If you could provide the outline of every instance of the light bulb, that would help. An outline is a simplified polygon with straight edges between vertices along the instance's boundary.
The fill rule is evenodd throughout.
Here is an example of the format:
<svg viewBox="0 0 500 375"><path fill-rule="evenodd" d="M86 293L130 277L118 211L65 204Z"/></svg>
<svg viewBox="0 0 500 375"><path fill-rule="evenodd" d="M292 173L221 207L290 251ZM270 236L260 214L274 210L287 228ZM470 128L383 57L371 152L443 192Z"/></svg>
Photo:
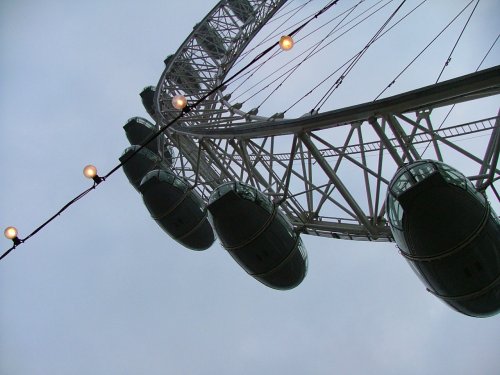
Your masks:
<svg viewBox="0 0 500 375"><path fill-rule="evenodd" d="M291 49L293 47L294 43L294 42L291 36L285 35L280 38L279 44L282 50L287 51Z"/></svg>
<svg viewBox="0 0 500 375"><path fill-rule="evenodd" d="M179 110L183 110L187 105L187 99L182 95L177 95L172 98L172 103L173 107Z"/></svg>
<svg viewBox="0 0 500 375"><path fill-rule="evenodd" d="M92 179L97 176L97 170L95 166L91 165L87 165L83 170L83 172L84 176L90 179Z"/></svg>
<svg viewBox="0 0 500 375"><path fill-rule="evenodd" d="M17 239L18 232L16 228L11 226L10 226L6 228L4 232L5 237L11 240L14 240L16 237Z"/></svg>

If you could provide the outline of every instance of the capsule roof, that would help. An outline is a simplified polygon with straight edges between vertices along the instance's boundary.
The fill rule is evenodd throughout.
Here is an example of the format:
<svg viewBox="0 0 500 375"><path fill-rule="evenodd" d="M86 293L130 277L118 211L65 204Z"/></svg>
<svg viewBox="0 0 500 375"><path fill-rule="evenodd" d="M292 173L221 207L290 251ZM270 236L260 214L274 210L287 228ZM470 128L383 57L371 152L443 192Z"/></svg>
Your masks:
<svg viewBox="0 0 500 375"><path fill-rule="evenodd" d="M426 179L434 173L439 173L448 183L468 190L472 192L476 191L472 183L459 171L444 163L432 160L420 160L409 164L402 166L396 173L389 185L389 192L396 197L399 196L413 186Z"/></svg>
<svg viewBox="0 0 500 375"><path fill-rule="evenodd" d="M220 185L213 191L209 199L209 204L213 203L221 197L229 192L232 192L242 199L248 200L254 202L258 205L265 209L266 211L271 212L273 208L273 204L266 195L251 186L238 182L229 182Z"/></svg>
<svg viewBox="0 0 500 375"><path fill-rule="evenodd" d="M156 130L154 125L146 119L139 117L131 117L123 127L125 131L127 138L131 145L140 145L152 135ZM146 147L150 148L150 145L154 142L152 142Z"/></svg>
<svg viewBox="0 0 500 375"><path fill-rule="evenodd" d="M148 113L152 118L155 118L154 100L154 96L156 91L156 87L154 86L147 86L142 90L140 94L142 101L144 107Z"/></svg>
<svg viewBox="0 0 500 375"><path fill-rule="evenodd" d="M401 229L403 213L403 208L399 201L399 197L413 187L437 173L449 184L459 187L475 197L484 205L486 202L484 195L476 190L473 184L459 171L444 163L432 160L421 160L402 166L397 172L389 184L387 200L387 212L390 223L392 227Z"/></svg>
<svg viewBox="0 0 500 375"><path fill-rule="evenodd" d="M138 117L134 117L129 119L123 127L125 131L127 138L132 145L141 145L157 132L156 126L144 118ZM163 153L164 160L170 165L172 164L174 155L173 148L170 146L165 146ZM158 138L151 141L144 147L155 153L159 153ZM162 137L163 135L158 136Z"/></svg>
<svg viewBox="0 0 500 375"><path fill-rule="evenodd" d="M163 163L159 156L146 148L140 149L140 146L134 145L124 150L123 154L120 156L119 160L124 163L123 168L124 172L129 180L136 190L138 190L142 178L150 171L158 167L165 169L168 168L167 164ZM131 156L136 152L137 152L132 158Z"/></svg>

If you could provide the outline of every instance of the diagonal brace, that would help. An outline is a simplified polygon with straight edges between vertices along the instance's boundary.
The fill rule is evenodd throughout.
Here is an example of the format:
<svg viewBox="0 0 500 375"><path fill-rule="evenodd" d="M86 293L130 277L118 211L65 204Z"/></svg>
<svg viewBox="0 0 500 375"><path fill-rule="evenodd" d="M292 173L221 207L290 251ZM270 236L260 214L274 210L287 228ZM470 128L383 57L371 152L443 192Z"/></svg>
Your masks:
<svg viewBox="0 0 500 375"><path fill-rule="evenodd" d="M370 221L361 208L357 203L346 187L342 182L333 169L321 154L321 153L306 133L299 134L299 136L302 141L323 170L335 186L344 199L352 209L359 222L363 224L369 233L375 236L376 231Z"/></svg>

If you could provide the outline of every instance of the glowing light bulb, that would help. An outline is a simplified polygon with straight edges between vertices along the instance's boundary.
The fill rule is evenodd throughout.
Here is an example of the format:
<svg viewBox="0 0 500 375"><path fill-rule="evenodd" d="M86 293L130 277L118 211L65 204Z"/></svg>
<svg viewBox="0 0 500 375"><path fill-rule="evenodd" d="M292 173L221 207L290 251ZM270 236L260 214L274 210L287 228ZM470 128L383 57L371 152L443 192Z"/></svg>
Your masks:
<svg viewBox="0 0 500 375"><path fill-rule="evenodd" d="M291 36L285 35L280 38L279 44L282 50L287 51L291 49L293 47L294 43L294 42Z"/></svg>
<svg viewBox="0 0 500 375"><path fill-rule="evenodd" d="M5 237L11 240L13 240L17 238L18 232L16 228L11 226L10 226L6 228L4 232Z"/></svg>
<svg viewBox="0 0 500 375"><path fill-rule="evenodd" d="M187 99L182 95L177 95L172 98L172 103L173 107L179 110L180 110L184 109L187 105Z"/></svg>
<svg viewBox="0 0 500 375"><path fill-rule="evenodd" d="M97 175L97 170L95 166L91 165L87 165L83 170L83 172L84 176L90 179L94 179Z"/></svg>

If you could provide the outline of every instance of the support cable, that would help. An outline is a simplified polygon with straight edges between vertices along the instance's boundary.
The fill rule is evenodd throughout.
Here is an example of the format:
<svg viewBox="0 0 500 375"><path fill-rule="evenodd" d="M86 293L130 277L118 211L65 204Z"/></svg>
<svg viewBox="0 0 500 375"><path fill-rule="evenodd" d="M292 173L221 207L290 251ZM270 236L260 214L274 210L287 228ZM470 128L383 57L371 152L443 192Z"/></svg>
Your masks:
<svg viewBox="0 0 500 375"><path fill-rule="evenodd" d="M381 0L370 7L341 27L335 28L326 36L321 40L305 50L300 54L291 60L280 66L266 76L234 98L236 100L262 83L266 81L271 77L279 73L291 63L298 60L307 53L314 49L323 42L336 31L339 31L369 11L382 2ZM353 29L360 25L394 0L391 0L385 4L384 4L339 35L308 56L291 67L285 72L288 73L307 60L319 53ZM310 94L325 82L339 70L350 62L355 57L353 57L340 67L340 68L329 75L305 95L298 100L284 111L286 112L296 105L303 99ZM329 21L320 27L307 34L295 42L298 43L312 34L321 28L334 21L338 18L349 12L359 5L355 5ZM281 78L277 77L263 87L257 90L243 101L243 103L259 94L264 90L268 88ZM393 27L402 20L401 18ZM233 92L241 86L240 84ZM424 0L421 4L428 0Z"/></svg>
<svg viewBox="0 0 500 375"><path fill-rule="evenodd" d="M243 74L240 78L247 76L239 85L232 89L232 94L238 89L245 83L254 76L256 72L272 59L284 51L278 50L269 57L259 65L253 69L249 70L247 73ZM319 16L320 12L324 11L325 8L330 7L335 4L328 4L318 12L303 18L289 27L294 27L298 25L305 20L309 20L303 25L298 27L301 28L306 26L311 20ZM276 38L279 33L271 36L274 32L286 22L290 20L293 16L310 2L313 0L309 0L308 2L304 4L287 19L283 22L274 30L267 36L261 44L265 43L274 38ZM237 96L239 97L261 83L264 79L256 84ZM293 36L300 29L296 29L296 30L288 35ZM244 100L246 101L253 97L255 94ZM258 47L256 46L247 53L249 53ZM277 72L279 68L270 74L272 75ZM240 58L245 57L247 54L243 54ZM272 81L266 88L271 84L276 81ZM337 3L339 0L334 1L334 3ZM235 66L238 64L236 62Z"/></svg>
<svg viewBox="0 0 500 375"><path fill-rule="evenodd" d="M386 90L393 86L397 79L419 58L448 28L475 0L471 0L437 35L419 52L415 58L411 60L401 72L388 84L386 88L385 88L375 97L374 101L378 99Z"/></svg>
<svg viewBox="0 0 500 375"><path fill-rule="evenodd" d="M310 58L321 45L325 40L327 38L333 34L337 29L345 20L364 0L360 0L337 24L329 34L314 46L309 52L304 59L303 59L291 69L287 73L287 74L275 88L265 97L257 107L260 108L273 94L279 90L282 86L302 64ZM289 108L282 113L286 113L290 108Z"/></svg>
<svg viewBox="0 0 500 375"><path fill-rule="evenodd" d="M486 59L490 53L493 48L496 44L500 38L500 32L488 50L479 64L475 70L476 73L481 67L483 63ZM437 129L436 132L442 128L451 113L455 107L454 103L450 108L448 112ZM422 153L422 155L426 152L430 144L430 142L429 142Z"/></svg>
<svg viewBox="0 0 500 375"><path fill-rule="evenodd" d="M241 63L245 57L251 53L256 49L262 45L276 38L275 32L288 21L293 18L296 14L313 0L309 0L308 2L299 6L280 16L280 18L288 14L293 12L294 13L290 16L273 30L260 42L254 47L248 51L243 53L239 56L239 60L234 64L234 68ZM239 85L232 89L232 93L238 89L252 77L254 76L256 72L270 60L282 52L278 50L269 57L264 61L257 66L252 69L241 75L240 79L246 77L246 79L242 80ZM299 23L302 21L309 18L309 16L302 19ZM292 27L298 24L296 22Z"/></svg>
<svg viewBox="0 0 500 375"><path fill-rule="evenodd" d="M241 60L250 54L256 49L262 45L271 41L275 39L280 33L278 31L284 24L290 20L307 5L313 1L309 0L307 2L292 9L283 14L279 15L280 16L274 18L274 22L281 18L291 13L292 13L286 20L282 22L265 36L264 36L260 42L258 42L256 46L244 52L240 56L240 61L236 62L235 66L239 64ZM312 15L309 15L300 20L295 24L289 27L294 27L310 17ZM288 5L292 3L287 3L280 9L280 13ZM267 25L268 25L272 22L268 22Z"/></svg>
<svg viewBox="0 0 500 375"><path fill-rule="evenodd" d="M317 84L309 91L294 102L287 110L287 111L296 105L303 100L321 86L339 71L357 57L354 55L342 65ZM426 2L428 0L423 0L416 6L406 14L402 17L389 28L378 37L375 41L377 41L385 35ZM386 3L353 26L347 30L339 36L328 43L322 48L325 48L354 28L376 13L389 4L390 3ZM310 112L313 113L314 109ZM318 50L315 54L319 52Z"/></svg>
<svg viewBox="0 0 500 375"><path fill-rule="evenodd" d="M442 68L440 73L437 78L435 83L438 83L445 69L449 64L451 61L452 56L464 32L468 25L470 20L476 9L479 4L479 0L478 0L472 11L469 16L456 41L447 59Z"/></svg>
<svg viewBox="0 0 500 375"><path fill-rule="evenodd" d="M346 69L337 80L334 84L325 94L318 102L313 110L319 111L321 108L331 96L336 89L341 85L346 77L352 70L357 63L358 63L369 48L377 39L382 33L385 28L396 14L399 11L406 1L407 0L403 0L401 3L386 21L365 46L355 57L353 61L350 63Z"/></svg>

